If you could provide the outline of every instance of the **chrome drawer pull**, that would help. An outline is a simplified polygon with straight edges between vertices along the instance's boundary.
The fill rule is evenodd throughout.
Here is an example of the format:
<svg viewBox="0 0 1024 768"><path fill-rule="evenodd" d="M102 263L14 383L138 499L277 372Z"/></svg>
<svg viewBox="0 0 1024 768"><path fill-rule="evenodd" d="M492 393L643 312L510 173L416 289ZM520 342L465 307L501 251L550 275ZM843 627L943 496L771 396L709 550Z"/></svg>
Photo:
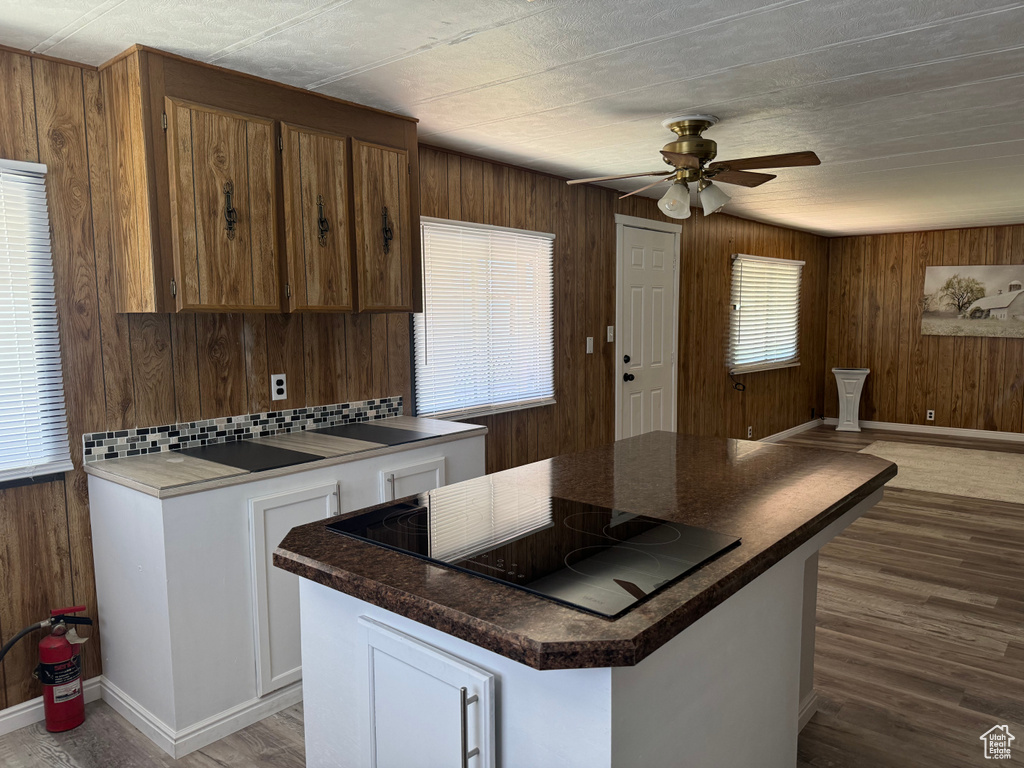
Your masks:
<svg viewBox="0 0 1024 768"><path fill-rule="evenodd" d="M479 754L479 748L474 748L468 751L468 706L475 703L479 700L477 695L468 696L468 690L465 686L460 689L461 703L461 742L462 768L469 768L469 760Z"/></svg>

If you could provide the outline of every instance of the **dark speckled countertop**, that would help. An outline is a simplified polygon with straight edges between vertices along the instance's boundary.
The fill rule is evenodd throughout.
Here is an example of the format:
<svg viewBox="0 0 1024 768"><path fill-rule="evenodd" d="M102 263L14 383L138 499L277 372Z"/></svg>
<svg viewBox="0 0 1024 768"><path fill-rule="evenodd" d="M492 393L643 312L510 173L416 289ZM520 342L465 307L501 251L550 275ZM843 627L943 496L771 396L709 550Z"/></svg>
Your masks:
<svg viewBox="0 0 1024 768"><path fill-rule="evenodd" d="M277 566L538 669L629 666L637 663L895 477L896 464L872 456L736 440L654 432L575 454L563 456L501 472L503 482L513 482L563 498L661 518L741 537L743 544L613 621L587 614L516 589L429 563L414 557L328 532L323 521L294 528L273 555Z"/></svg>

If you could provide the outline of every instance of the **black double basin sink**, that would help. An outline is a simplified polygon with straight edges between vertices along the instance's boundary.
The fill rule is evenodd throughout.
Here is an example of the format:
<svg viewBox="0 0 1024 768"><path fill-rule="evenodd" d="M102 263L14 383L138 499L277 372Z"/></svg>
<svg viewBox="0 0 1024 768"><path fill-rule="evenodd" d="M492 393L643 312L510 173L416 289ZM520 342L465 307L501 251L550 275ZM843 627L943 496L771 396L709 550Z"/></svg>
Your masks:
<svg viewBox="0 0 1024 768"><path fill-rule="evenodd" d="M321 460L323 456L257 443L250 439L246 439L179 450L180 454L213 462L252 472L258 472ZM363 422L354 422L310 431L339 437L387 445L396 445L431 438L433 434L394 428Z"/></svg>

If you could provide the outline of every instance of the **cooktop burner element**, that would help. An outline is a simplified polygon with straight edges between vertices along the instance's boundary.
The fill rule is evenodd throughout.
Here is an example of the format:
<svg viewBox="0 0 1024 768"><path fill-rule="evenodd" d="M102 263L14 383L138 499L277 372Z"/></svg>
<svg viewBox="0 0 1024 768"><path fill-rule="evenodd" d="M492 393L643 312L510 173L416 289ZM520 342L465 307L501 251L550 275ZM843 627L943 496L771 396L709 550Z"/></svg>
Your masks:
<svg viewBox="0 0 1024 768"><path fill-rule="evenodd" d="M262 471L320 460L322 456L305 453L257 443L250 440L241 440L179 450L182 454L254 472Z"/></svg>
<svg viewBox="0 0 1024 768"><path fill-rule="evenodd" d="M401 444L436 437L435 434L403 429L365 422L353 422L315 430L317 432L345 438L389 445Z"/></svg>
<svg viewBox="0 0 1024 768"><path fill-rule="evenodd" d="M614 618L739 544L741 539L691 526L554 497L541 496L484 479L438 489L409 500L329 523L329 530L510 585L581 610Z"/></svg>

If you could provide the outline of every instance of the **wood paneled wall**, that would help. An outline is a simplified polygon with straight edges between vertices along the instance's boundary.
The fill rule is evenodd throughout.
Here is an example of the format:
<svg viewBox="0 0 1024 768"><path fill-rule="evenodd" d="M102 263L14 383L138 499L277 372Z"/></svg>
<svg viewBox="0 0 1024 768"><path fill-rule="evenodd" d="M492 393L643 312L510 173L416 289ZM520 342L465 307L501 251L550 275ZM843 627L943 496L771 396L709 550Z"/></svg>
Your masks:
<svg viewBox="0 0 1024 768"><path fill-rule="evenodd" d="M838 416L838 401L832 366L871 368L861 403L860 418L865 420L1017 432L1024 431L1024 339L922 336L921 319L925 272L927 266L1024 264L1024 225L839 238L830 241L828 332L826 363L827 415ZM926 410L935 410L935 422L926 422Z"/></svg>
<svg viewBox="0 0 1024 768"><path fill-rule="evenodd" d="M743 437L750 425L756 439L805 422L823 413L824 385L821 373L824 355L827 290L827 240L822 237L718 214L705 218L697 213L682 222L679 356L678 430L696 434ZM433 148L420 147L421 214L431 216L555 233L555 349L556 405L473 420L488 426L487 469L496 471L560 453L575 451L614 440L614 343L605 342L607 325L615 325L615 213L665 221L654 200L634 197L619 201L613 191L591 186L570 186L554 177ZM738 252L806 260L802 294L801 367L743 375L746 392L733 390L725 364L729 318L731 254ZM595 354L585 354L585 337L595 337Z"/></svg>
<svg viewBox="0 0 1024 768"><path fill-rule="evenodd" d="M71 448L75 467L81 466L81 433L404 394L410 396L408 315L115 314L107 127L99 75L93 69L0 49L0 157L46 163L52 242ZM0 636L5 638L48 615L49 609L83 602L96 617L86 475L78 468L59 481L0 490ZM23 641L1 667L0 708L17 704L41 693L32 675L36 642ZM286 372L290 398L271 404L269 376ZM86 644L86 676L100 674L99 639Z"/></svg>

